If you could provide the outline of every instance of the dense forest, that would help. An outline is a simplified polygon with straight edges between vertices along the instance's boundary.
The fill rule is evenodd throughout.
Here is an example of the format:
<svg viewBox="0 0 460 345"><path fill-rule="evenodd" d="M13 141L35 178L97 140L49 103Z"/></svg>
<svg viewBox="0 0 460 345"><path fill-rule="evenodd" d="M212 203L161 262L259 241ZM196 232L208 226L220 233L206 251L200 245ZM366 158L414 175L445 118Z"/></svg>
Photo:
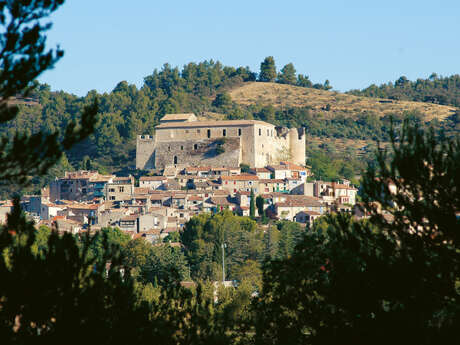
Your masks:
<svg viewBox="0 0 460 345"><path fill-rule="evenodd" d="M373 146L378 141L385 141L391 124L399 126L404 118L410 118L423 125L423 114L410 113L380 117L372 113L365 112L353 117L341 112L332 117L325 116L323 112L306 107L276 108L269 104L239 105L232 101L228 91L250 81L274 82L327 90L331 88L328 81L322 84L310 82L308 76L297 75L293 64L287 64L278 73L273 57L267 57L261 64L260 72L256 73L248 67L230 67L211 60L198 63L189 63L181 69L165 64L161 70L154 70L152 74L144 78L144 84L139 88L122 80L110 93L100 94L93 90L81 98L63 91L53 92L49 85L37 83L30 97L37 102L19 102L20 111L15 120L0 126L0 134L14 135L18 130L31 134L40 130L47 132L65 128L69 122L76 119L85 107L91 104L97 98L99 102L99 119L91 136L68 151L58 166L46 176L35 180L35 188L45 184L48 180L68 169L96 169L104 173L133 169L135 154L135 139L138 134L153 132L161 117L167 113L193 112L199 115L218 113L229 119L258 119L290 127L305 127L308 136L367 140ZM367 156L355 157L352 147L345 156L343 152L334 153L335 149L329 145L326 151L324 147L308 147L307 163L312 166L314 172L329 179L344 178L354 179L365 165ZM429 93L448 92L452 97L459 92L458 77L454 76L450 78L432 78L423 85L430 85L422 89ZM458 129L458 115L454 115L441 123L433 121L431 125L451 131ZM419 89L420 80L415 83L408 81L403 88L399 81L390 90L406 90ZM383 91L368 96L391 97ZM383 86L377 90L387 90ZM422 101L431 101L421 97ZM368 95L364 89L363 94Z"/></svg>
<svg viewBox="0 0 460 345"><path fill-rule="evenodd" d="M432 73L428 79L418 79L415 81L409 81L406 76L402 76L393 83L391 82L379 86L372 85L362 90L352 90L348 93L358 96L362 96L402 100L406 100L423 102L427 102L444 105L451 105L456 107L460 107L460 75L457 74L447 77L438 76L436 73Z"/></svg>

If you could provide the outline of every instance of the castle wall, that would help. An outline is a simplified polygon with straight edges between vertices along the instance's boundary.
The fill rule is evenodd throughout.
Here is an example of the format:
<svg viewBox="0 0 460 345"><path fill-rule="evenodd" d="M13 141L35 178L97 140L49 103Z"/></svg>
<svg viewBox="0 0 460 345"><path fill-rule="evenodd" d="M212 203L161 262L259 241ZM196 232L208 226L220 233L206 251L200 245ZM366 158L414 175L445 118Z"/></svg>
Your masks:
<svg viewBox="0 0 460 345"><path fill-rule="evenodd" d="M290 129L289 133L290 143L290 160L292 163L304 166L306 162L306 139L305 130L302 126L302 128L296 128Z"/></svg>
<svg viewBox="0 0 460 345"><path fill-rule="evenodd" d="M176 128L157 128L155 133L156 137L156 142L172 141L195 140L214 139L224 137L246 137L252 133L252 125L239 125L231 126L233 125L221 126L207 126L199 126Z"/></svg>
<svg viewBox="0 0 460 345"><path fill-rule="evenodd" d="M219 139L186 140L167 142L157 142L155 145L155 167L161 169L167 166L175 165L180 167L193 166L215 166L238 167L241 162L241 149L240 138L224 138L223 142ZM219 153L216 151L219 146L222 148L223 152Z"/></svg>
<svg viewBox="0 0 460 345"><path fill-rule="evenodd" d="M226 166L238 166L241 162L253 167L263 167L270 164L277 164L281 161L289 161L301 165L305 165L305 133L303 129L288 129L284 127L277 127L271 124L260 121L240 121L218 121L214 122L206 121L194 121L182 124L163 124L156 127L155 137L147 136L138 136L137 143L136 168L143 169L164 168L165 166L174 164L174 156L179 165L184 164L194 166L203 165ZM238 143L237 148L228 147L225 153L218 155L211 154L213 142L224 137L228 143Z"/></svg>
<svg viewBox="0 0 460 345"><path fill-rule="evenodd" d="M136 168L141 170L154 169L154 155L153 155L155 147L155 137L148 135L138 135L136 143Z"/></svg>
<svg viewBox="0 0 460 345"><path fill-rule="evenodd" d="M286 135L285 131L277 131L276 127L272 125L262 125L256 124L254 130L254 142L253 146L255 151L253 165L255 167L263 167L270 164L279 164L280 161L289 160L288 154L289 152L290 139L288 135Z"/></svg>

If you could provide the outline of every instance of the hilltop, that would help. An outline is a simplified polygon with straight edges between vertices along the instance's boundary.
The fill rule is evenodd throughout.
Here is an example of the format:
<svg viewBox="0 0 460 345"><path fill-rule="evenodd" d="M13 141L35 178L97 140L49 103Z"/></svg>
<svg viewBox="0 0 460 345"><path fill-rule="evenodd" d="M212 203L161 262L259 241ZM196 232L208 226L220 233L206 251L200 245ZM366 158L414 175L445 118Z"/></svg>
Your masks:
<svg viewBox="0 0 460 345"><path fill-rule="evenodd" d="M247 82L240 86L236 87L229 91L232 101L240 105L246 106L258 104L261 105L271 105L276 108L307 107L314 111L322 111L327 118L333 118L335 114L342 113L348 114L351 116L367 112L373 113L379 116L394 114L402 115L406 112L419 112L425 116L425 120L429 121L435 118L442 120L456 112L455 107L423 102L406 101L358 96L336 92L276 83L258 82Z"/></svg>

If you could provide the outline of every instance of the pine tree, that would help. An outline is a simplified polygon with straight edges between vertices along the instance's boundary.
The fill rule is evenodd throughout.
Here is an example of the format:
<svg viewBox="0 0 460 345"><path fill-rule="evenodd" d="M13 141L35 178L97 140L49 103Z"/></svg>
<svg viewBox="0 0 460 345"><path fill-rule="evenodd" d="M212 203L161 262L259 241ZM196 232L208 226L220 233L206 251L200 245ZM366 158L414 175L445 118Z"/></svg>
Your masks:
<svg viewBox="0 0 460 345"><path fill-rule="evenodd" d="M278 83L285 84L295 85L296 83L296 71L293 64L289 63L284 66L281 70L278 76Z"/></svg>
<svg viewBox="0 0 460 345"><path fill-rule="evenodd" d="M254 191L255 190L251 189L250 200L250 217L253 218L255 217L255 198Z"/></svg>
<svg viewBox="0 0 460 345"><path fill-rule="evenodd" d="M277 76L276 68L275 63L273 56L269 56L264 59L260 66L259 81L264 82L274 82Z"/></svg>

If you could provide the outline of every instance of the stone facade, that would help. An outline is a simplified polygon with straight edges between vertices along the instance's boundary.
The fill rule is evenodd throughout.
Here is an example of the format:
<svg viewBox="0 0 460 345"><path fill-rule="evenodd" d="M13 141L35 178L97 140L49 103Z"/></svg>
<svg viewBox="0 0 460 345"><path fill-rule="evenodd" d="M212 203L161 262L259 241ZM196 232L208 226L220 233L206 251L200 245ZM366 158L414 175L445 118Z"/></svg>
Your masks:
<svg viewBox="0 0 460 345"><path fill-rule="evenodd" d="M168 166L201 166L205 165L216 166L238 166L242 163L247 164L251 167L256 168L285 161L305 166L305 133L303 128L293 129L275 126L266 122L253 120L217 121L199 121L190 116L183 120L171 121L172 115L165 115L166 120L161 122L156 128L155 136L141 135L137 137L136 168L141 169L163 169Z"/></svg>

